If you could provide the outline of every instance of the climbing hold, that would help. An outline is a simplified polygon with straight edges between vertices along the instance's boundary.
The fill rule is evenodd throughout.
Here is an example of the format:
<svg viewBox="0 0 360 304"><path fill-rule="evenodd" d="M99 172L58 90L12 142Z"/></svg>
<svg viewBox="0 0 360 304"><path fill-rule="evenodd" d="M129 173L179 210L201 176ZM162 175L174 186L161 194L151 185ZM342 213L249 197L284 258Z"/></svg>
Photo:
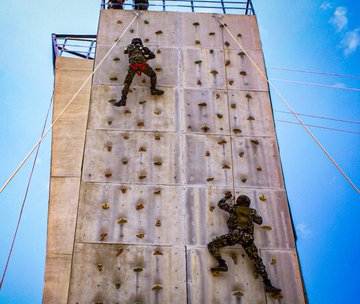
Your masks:
<svg viewBox="0 0 360 304"><path fill-rule="evenodd" d="M156 110L155 109L154 114L159 115L161 114L161 110Z"/></svg>
<svg viewBox="0 0 360 304"><path fill-rule="evenodd" d="M216 99L219 99L220 98L220 94L218 93L216 93L215 96Z"/></svg>
<svg viewBox="0 0 360 304"><path fill-rule="evenodd" d="M218 144L221 145L225 144L228 142L224 139L220 139L222 140L218 141Z"/></svg>
<svg viewBox="0 0 360 304"><path fill-rule="evenodd" d="M253 98L252 97L250 94L246 94L246 96L245 96L248 100L248 101Z"/></svg>
<svg viewBox="0 0 360 304"><path fill-rule="evenodd" d="M262 201L266 201L267 199L265 195L261 194L259 197L259 200Z"/></svg>
<svg viewBox="0 0 360 304"><path fill-rule="evenodd" d="M127 163L128 165L128 160L127 159L123 159L122 162L122 164L126 165Z"/></svg>
<svg viewBox="0 0 360 304"><path fill-rule="evenodd" d="M124 112L124 114L131 114L132 113L129 109L125 109Z"/></svg>
<svg viewBox="0 0 360 304"><path fill-rule="evenodd" d="M159 31L155 32L156 35L159 35L163 33L160 29Z"/></svg>
<svg viewBox="0 0 360 304"><path fill-rule="evenodd" d="M215 32L211 32L210 31L209 36L214 36L215 34Z"/></svg>
<svg viewBox="0 0 360 304"><path fill-rule="evenodd" d="M100 241L105 241L108 234L106 233L101 233L100 236Z"/></svg>
<svg viewBox="0 0 360 304"><path fill-rule="evenodd" d="M161 222L158 218L158 220L156 220L155 225L156 227L160 227L161 226Z"/></svg>
<svg viewBox="0 0 360 304"><path fill-rule="evenodd" d="M211 205L209 207L209 211L212 212L213 212L213 211L215 208L215 206Z"/></svg>
<svg viewBox="0 0 360 304"><path fill-rule="evenodd" d="M202 83L201 80L197 80L197 85L200 85L200 87Z"/></svg>
<svg viewBox="0 0 360 304"><path fill-rule="evenodd" d="M120 189L122 193L126 193L127 189L126 187L124 187L120 188Z"/></svg>
<svg viewBox="0 0 360 304"><path fill-rule="evenodd" d="M113 61L120 61L120 58L119 57L115 57L114 56Z"/></svg>
<svg viewBox="0 0 360 304"><path fill-rule="evenodd" d="M112 121L109 121L107 122L109 126L110 125L112 124Z"/></svg>
<svg viewBox="0 0 360 304"><path fill-rule="evenodd" d="M235 82L233 80L229 80L229 85L231 85Z"/></svg>
<svg viewBox="0 0 360 304"><path fill-rule="evenodd" d="M274 293L271 295L273 299L274 298L275 300L279 300L283 299L283 295L279 292L280 293Z"/></svg>
<svg viewBox="0 0 360 304"><path fill-rule="evenodd" d="M257 140L250 139L252 140L250 140L253 144L258 145L259 145L259 141Z"/></svg>
<svg viewBox="0 0 360 304"><path fill-rule="evenodd" d="M217 116L219 119L223 118L223 114L218 113Z"/></svg>
<svg viewBox="0 0 360 304"><path fill-rule="evenodd" d="M123 252L123 248L118 248L116 252L116 257L117 257Z"/></svg>
<svg viewBox="0 0 360 304"><path fill-rule="evenodd" d="M239 37L242 37L242 34L238 33L237 36L237 37L241 38Z"/></svg>
<svg viewBox="0 0 360 304"><path fill-rule="evenodd" d="M201 44L200 40L195 40L195 44L197 45Z"/></svg>
<svg viewBox="0 0 360 304"><path fill-rule="evenodd" d="M225 66L226 66L230 65L231 61L230 60L226 60L225 62Z"/></svg>
<svg viewBox="0 0 360 304"><path fill-rule="evenodd" d="M206 107L207 105L207 103L203 102L198 104L200 108L201 107Z"/></svg>
<svg viewBox="0 0 360 304"><path fill-rule="evenodd" d="M235 265L239 264L238 263L238 257L235 253L231 255L231 257Z"/></svg>
<svg viewBox="0 0 360 304"><path fill-rule="evenodd" d="M246 119L250 121L252 121L256 119L252 116L250 116Z"/></svg>
<svg viewBox="0 0 360 304"><path fill-rule="evenodd" d="M228 164L224 164L222 167L222 169L230 169L230 166Z"/></svg>
<svg viewBox="0 0 360 304"><path fill-rule="evenodd" d="M163 255L163 254L160 249L156 249L153 254L154 255Z"/></svg>
<svg viewBox="0 0 360 304"><path fill-rule="evenodd" d="M163 286L160 284L155 284L154 286L153 284L152 290L159 290L163 289Z"/></svg>
<svg viewBox="0 0 360 304"><path fill-rule="evenodd" d="M109 145L106 147L107 151L111 152L112 150L112 146Z"/></svg>
<svg viewBox="0 0 360 304"><path fill-rule="evenodd" d="M201 126L201 129L205 132L206 132L210 129L209 126L205 125Z"/></svg>
<svg viewBox="0 0 360 304"><path fill-rule="evenodd" d="M124 136L123 134L123 138L126 140L130 138L129 137L126 133Z"/></svg>
<svg viewBox="0 0 360 304"><path fill-rule="evenodd" d="M160 140L161 138L159 134L155 134L154 138L156 139L154 140Z"/></svg>
<svg viewBox="0 0 360 304"><path fill-rule="evenodd" d="M121 283L118 281L116 282L115 283L115 288L118 289L121 287Z"/></svg>
<svg viewBox="0 0 360 304"><path fill-rule="evenodd" d="M199 26L201 24L198 22L194 22L193 25L195 26Z"/></svg>
<svg viewBox="0 0 360 304"><path fill-rule="evenodd" d="M134 273L135 272L139 272L143 271L143 267L139 266L137 266L133 268Z"/></svg>
<svg viewBox="0 0 360 304"><path fill-rule="evenodd" d="M210 151L206 151L205 154L205 156L210 156L210 154L211 156Z"/></svg>
<svg viewBox="0 0 360 304"><path fill-rule="evenodd" d="M117 81L119 79L116 77L115 77L108 78L112 81Z"/></svg>
<svg viewBox="0 0 360 304"><path fill-rule="evenodd" d="M144 125L144 121L139 121L137 124L138 127L144 127L145 123Z"/></svg>
<svg viewBox="0 0 360 304"><path fill-rule="evenodd" d="M242 57L246 55L246 53L242 51L237 54Z"/></svg>
<svg viewBox="0 0 360 304"><path fill-rule="evenodd" d="M270 264L273 265L275 265L277 263L277 259L274 257L272 257Z"/></svg>
<svg viewBox="0 0 360 304"><path fill-rule="evenodd" d="M143 101L139 101L139 104L143 105L144 104L148 101L144 100L141 100Z"/></svg>
<svg viewBox="0 0 360 304"><path fill-rule="evenodd" d="M272 230L272 227L267 225L262 225L261 228L265 230Z"/></svg>
<svg viewBox="0 0 360 304"><path fill-rule="evenodd" d="M157 49L156 53L159 54L161 54L161 50L159 49Z"/></svg>
<svg viewBox="0 0 360 304"><path fill-rule="evenodd" d="M109 99L108 102L112 103L116 102L116 99L112 98L113 99Z"/></svg>
<svg viewBox="0 0 360 304"><path fill-rule="evenodd" d="M112 173L111 172L107 172L106 174L105 172L105 177L107 177L108 178L112 176Z"/></svg>
<svg viewBox="0 0 360 304"><path fill-rule="evenodd" d="M157 72L163 71L162 70L162 68L161 67L157 67L153 69Z"/></svg>
<svg viewBox="0 0 360 304"><path fill-rule="evenodd" d="M141 174L137 177L141 180L146 178L147 176L146 175L142 173L143 174Z"/></svg>
<svg viewBox="0 0 360 304"><path fill-rule="evenodd" d="M150 40L147 38L145 38L144 41L146 43L148 43Z"/></svg>
<svg viewBox="0 0 360 304"><path fill-rule="evenodd" d="M262 171L262 167L260 166L259 166L255 169L258 171Z"/></svg>
<svg viewBox="0 0 360 304"><path fill-rule="evenodd" d="M140 233L136 234L137 237L141 239L144 238L144 233Z"/></svg>
<svg viewBox="0 0 360 304"><path fill-rule="evenodd" d="M128 30L131 32L129 33L134 33L135 30L133 29Z"/></svg>
<svg viewBox="0 0 360 304"><path fill-rule="evenodd" d="M162 162L160 161L155 161L154 164L156 166L162 166Z"/></svg>
<svg viewBox="0 0 360 304"><path fill-rule="evenodd" d="M247 178L243 177L242 179L241 177L241 180L244 184L247 180Z"/></svg>
<svg viewBox="0 0 360 304"><path fill-rule="evenodd" d="M236 134L238 134L242 132L241 129L236 128L232 130L234 131L233 132Z"/></svg>
<svg viewBox="0 0 360 304"><path fill-rule="evenodd" d="M242 157L244 156L245 152L239 152L239 156Z"/></svg>
<svg viewBox="0 0 360 304"><path fill-rule="evenodd" d="M139 210L144 209L144 204L142 203L138 203L136 206L136 210Z"/></svg>
<svg viewBox="0 0 360 304"><path fill-rule="evenodd" d="M213 48L212 50L211 48L209 51L210 54L213 54L214 52Z"/></svg>
<svg viewBox="0 0 360 304"><path fill-rule="evenodd" d="M219 26L220 28L227 27L227 24L225 23L223 24L222 24Z"/></svg>
<svg viewBox="0 0 360 304"><path fill-rule="evenodd" d="M103 269L103 265L99 263L98 265L97 263L97 267L98 271L102 271Z"/></svg>
<svg viewBox="0 0 360 304"><path fill-rule="evenodd" d="M142 146L141 146L138 151L139 152L146 152L147 151L146 147Z"/></svg>
<svg viewBox="0 0 360 304"><path fill-rule="evenodd" d="M120 19L119 21L118 19L117 24L122 24L123 23Z"/></svg>
<svg viewBox="0 0 360 304"><path fill-rule="evenodd" d="M210 182L214 180L214 177L209 177L208 179L207 177L207 182Z"/></svg>
<svg viewBox="0 0 360 304"><path fill-rule="evenodd" d="M247 75L246 71L241 71L239 74L243 76L246 76Z"/></svg>
<svg viewBox="0 0 360 304"><path fill-rule="evenodd" d="M241 290L237 290L233 291L232 295L236 297L240 297L245 295L244 294Z"/></svg>
<svg viewBox="0 0 360 304"><path fill-rule="evenodd" d="M223 44L227 47L231 46L229 45L231 44L227 41Z"/></svg>
<svg viewBox="0 0 360 304"><path fill-rule="evenodd" d="M118 224L124 224L128 222L129 221L125 218L119 218L117 221Z"/></svg>
<svg viewBox="0 0 360 304"><path fill-rule="evenodd" d="M106 202L102 204L102 209L106 210L109 209L110 205L109 207L109 204Z"/></svg>
<svg viewBox="0 0 360 304"><path fill-rule="evenodd" d="M161 194L161 189L155 189L153 193L154 195L158 195Z"/></svg>
<svg viewBox="0 0 360 304"><path fill-rule="evenodd" d="M230 107L233 109L237 108L236 107L236 104L235 103L231 103Z"/></svg>
<svg viewBox="0 0 360 304"><path fill-rule="evenodd" d="M150 22L148 20L144 20L144 24L149 24Z"/></svg>
<svg viewBox="0 0 360 304"><path fill-rule="evenodd" d="M211 72L209 72L215 76L219 73L218 72L217 70L211 70Z"/></svg>
<svg viewBox="0 0 360 304"><path fill-rule="evenodd" d="M200 65L202 62L202 60L198 60L194 61L194 63Z"/></svg>

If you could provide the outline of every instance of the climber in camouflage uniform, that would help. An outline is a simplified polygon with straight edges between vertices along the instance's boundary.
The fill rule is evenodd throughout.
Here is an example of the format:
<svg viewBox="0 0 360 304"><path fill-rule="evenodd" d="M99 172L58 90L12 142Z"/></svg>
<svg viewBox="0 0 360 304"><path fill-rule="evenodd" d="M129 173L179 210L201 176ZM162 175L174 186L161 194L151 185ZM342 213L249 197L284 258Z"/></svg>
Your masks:
<svg viewBox="0 0 360 304"><path fill-rule="evenodd" d="M229 229L229 233L216 238L212 242L208 243L208 250L217 259L219 265L210 269L215 272L220 271L226 272L228 268L219 251L220 248L227 246L232 246L236 244L241 244L247 254L254 264L256 272L263 278L264 286L266 292L274 293L278 293L282 290L272 286L265 267L254 243L254 227L253 223L262 224L262 217L258 215L255 209L249 207L251 202L248 196L242 195L238 197L235 204L228 204L226 201L232 197L231 192L226 192L225 197L218 202L218 207L230 213L230 216L227 222L227 225Z"/></svg>
<svg viewBox="0 0 360 304"><path fill-rule="evenodd" d="M150 81L151 85L150 89L152 95L160 95L164 94L164 91L157 89L156 86L157 79L156 74L152 68L147 64L147 61L155 58L155 54L148 48L143 46L141 38L133 38L131 44L126 47L123 54L128 54L129 58L129 66L127 74L124 82L121 99L113 104L113 105L118 107L126 105L127 95L129 91L133 78L137 73L140 77L142 73L150 77Z"/></svg>

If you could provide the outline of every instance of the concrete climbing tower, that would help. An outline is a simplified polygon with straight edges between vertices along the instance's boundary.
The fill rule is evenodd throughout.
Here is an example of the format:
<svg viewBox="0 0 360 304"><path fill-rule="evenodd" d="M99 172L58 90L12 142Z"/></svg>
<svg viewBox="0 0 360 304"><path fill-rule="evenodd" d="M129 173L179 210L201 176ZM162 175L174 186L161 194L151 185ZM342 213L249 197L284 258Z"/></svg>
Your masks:
<svg viewBox="0 0 360 304"><path fill-rule="evenodd" d="M135 14L130 10L101 10L95 60L57 57L56 70L54 120L96 67L95 75L80 92L62 116L53 131L51 178L46 270L43 303L82 303L136 303L226 303L273 303L300 304L306 302L295 244L295 238L284 185L267 83L216 17L209 13L163 12L145 11L134 20ZM217 263L209 254L206 245L214 237L228 232L226 222L228 215L217 207L217 203L224 195L224 191L249 195L253 206L264 219L264 225L256 227L255 240L273 283L283 290L281 296L275 298L265 293L261 278L256 278L251 262L240 246L222 249L230 271L214 277L209 268ZM150 96L148 76L135 77L126 107L115 108L109 101L119 100L128 62L123 50L133 37L139 37L157 56L149 64L157 71L159 87L166 92L163 96ZM265 72L256 16L224 14L217 15L258 66Z"/></svg>

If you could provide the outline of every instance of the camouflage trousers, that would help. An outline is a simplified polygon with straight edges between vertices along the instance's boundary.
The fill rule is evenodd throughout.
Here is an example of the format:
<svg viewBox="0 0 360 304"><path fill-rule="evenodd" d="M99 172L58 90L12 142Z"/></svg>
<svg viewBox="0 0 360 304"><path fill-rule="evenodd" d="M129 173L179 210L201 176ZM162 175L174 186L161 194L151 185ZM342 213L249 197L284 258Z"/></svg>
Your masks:
<svg viewBox="0 0 360 304"><path fill-rule="evenodd" d="M127 74L125 78L123 87L122 92L122 96L126 98L126 97L128 93L133 79L136 73L136 71L132 68L129 66ZM144 70L142 71L141 72L150 77L150 80L151 88L156 88L157 77L156 74L152 68L147 64L145 64L146 66Z"/></svg>
<svg viewBox="0 0 360 304"><path fill-rule="evenodd" d="M248 256L252 261L255 267L256 272L265 279L268 277L266 269L259 254L257 247L254 243L254 239L253 234L247 232L242 230L234 230L226 234L215 238L212 242L208 243L208 249L211 254L220 262L222 259L219 249L228 246L232 246L238 244L242 245L245 251Z"/></svg>

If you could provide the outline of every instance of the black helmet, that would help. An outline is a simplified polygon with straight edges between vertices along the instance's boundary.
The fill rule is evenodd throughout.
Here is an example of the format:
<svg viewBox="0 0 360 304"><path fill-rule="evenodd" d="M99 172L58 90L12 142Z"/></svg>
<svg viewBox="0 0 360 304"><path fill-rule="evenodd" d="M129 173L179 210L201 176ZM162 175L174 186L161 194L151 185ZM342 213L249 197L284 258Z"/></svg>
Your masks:
<svg viewBox="0 0 360 304"><path fill-rule="evenodd" d="M143 45L142 40L139 38L133 38L131 44L136 45L138 44Z"/></svg>
<svg viewBox="0 0 360 304"><path fill-rule="evenodd" d="M248 196L244 195L240 195L237 199L236 201L236 205L246 206L249 207L251 202L250 198Z"/></svg>

